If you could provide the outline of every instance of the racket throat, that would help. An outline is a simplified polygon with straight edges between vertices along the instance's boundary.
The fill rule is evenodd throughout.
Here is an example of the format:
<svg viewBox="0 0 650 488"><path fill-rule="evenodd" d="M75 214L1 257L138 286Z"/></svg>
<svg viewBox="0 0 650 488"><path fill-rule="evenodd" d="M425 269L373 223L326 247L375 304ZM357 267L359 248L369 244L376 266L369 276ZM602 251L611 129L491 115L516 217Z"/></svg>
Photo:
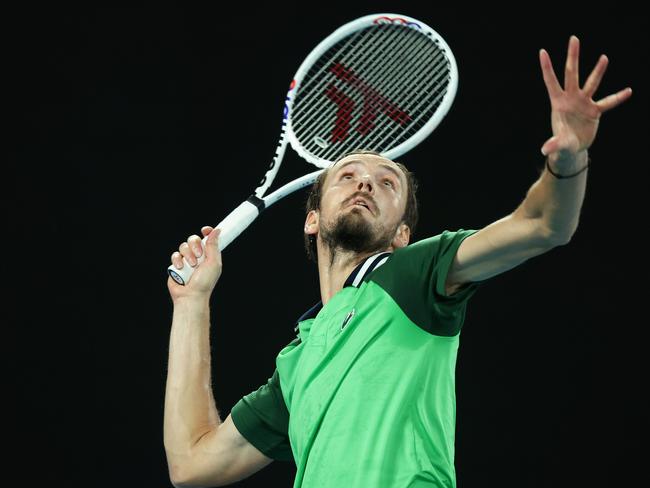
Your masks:
<svg viewBox="0 0 650 488"><path fill-rule="evenodd" d="M258 210L258 214L263 212L262 211L266 208L266 205L263 199L258 197L256 194L252 194L246 201L256 206Z"/></svg>

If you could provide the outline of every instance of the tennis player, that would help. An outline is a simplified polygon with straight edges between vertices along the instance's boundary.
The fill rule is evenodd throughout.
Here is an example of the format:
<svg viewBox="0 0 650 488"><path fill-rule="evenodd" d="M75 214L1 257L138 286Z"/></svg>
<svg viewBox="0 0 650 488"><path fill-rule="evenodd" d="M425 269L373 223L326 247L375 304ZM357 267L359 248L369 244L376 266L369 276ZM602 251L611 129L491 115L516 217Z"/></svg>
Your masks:
<svg viewBox="0 0 650 488"><path fill-rule="evenodd" d="M179 269L184 256L196 269L186 287L167 280L174 306L164 414L164 440L171 479L175 486L222 486L247 477L277 459L296 462L295 488L454 487L455 369L460 333L469 299L486 280L569 241L576 230L585 191L589 162L587 151L596 136L600 115L632 96L629 88L595 102L592 98L608 65L603 55L581 89L578 77L579 40L574 36L570 37L563 87L559 84L546 51L540 51L540 62L552 109L552 136L541 148L547 158L544 170L514 212L479 230L456 229L410 244L418 217L415 177L402 165L366 150L344 156L318 178L308 199L304 231L308 253L316 261L319 273L321 301L302 315L295 325L296 337L277 354L275 369L268 382L236 403L223 423L216 408L211 386L209 331L209 299L222 271L222 258L217 246L219 230L204 226L202 234L209 236L203 252L199 236L190 236L170 258ZM196 257L205 252L206 260L197 266Z"/></svg>

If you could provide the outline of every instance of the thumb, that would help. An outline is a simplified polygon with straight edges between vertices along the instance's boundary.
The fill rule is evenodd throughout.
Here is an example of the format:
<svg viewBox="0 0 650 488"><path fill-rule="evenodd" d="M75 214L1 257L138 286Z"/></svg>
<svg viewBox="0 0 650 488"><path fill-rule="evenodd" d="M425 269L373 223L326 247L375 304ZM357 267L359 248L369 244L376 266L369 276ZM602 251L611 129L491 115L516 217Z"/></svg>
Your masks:
<svg viewBox="0 0 650 488"><path fill-rule="evenodd" d="M558 140L557 136L552 136L554 137L549 138L543 145L541 149L542 154L545 156L558 150Z"/></svg>

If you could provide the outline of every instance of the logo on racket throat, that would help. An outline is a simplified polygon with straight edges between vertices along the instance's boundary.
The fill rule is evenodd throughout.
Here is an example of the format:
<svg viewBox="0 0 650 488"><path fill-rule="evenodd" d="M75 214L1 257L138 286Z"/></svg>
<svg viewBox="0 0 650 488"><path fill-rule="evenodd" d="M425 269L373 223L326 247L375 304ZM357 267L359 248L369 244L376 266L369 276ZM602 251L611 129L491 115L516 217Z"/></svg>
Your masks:
<svg viewBox="0 0 650 488"><path fill-rule="evenodd" d="M339 62L335 62L329 67L329 71L337 78L358 92L363 99L361 116L357 122L355 130L363 136L368 135L375 127L374 121L380 112L384 114L400 125L404 126L409 123L412 119L408 113L367 83L352 70ZM349 96L331 82L325 90L325 96L338 106L335 123L331 135L330 142L342 142L349 136L353 115L356 105L355 100ZM317 136L313 142L324 149L323 143L330 145L323 139Z"/></svg>

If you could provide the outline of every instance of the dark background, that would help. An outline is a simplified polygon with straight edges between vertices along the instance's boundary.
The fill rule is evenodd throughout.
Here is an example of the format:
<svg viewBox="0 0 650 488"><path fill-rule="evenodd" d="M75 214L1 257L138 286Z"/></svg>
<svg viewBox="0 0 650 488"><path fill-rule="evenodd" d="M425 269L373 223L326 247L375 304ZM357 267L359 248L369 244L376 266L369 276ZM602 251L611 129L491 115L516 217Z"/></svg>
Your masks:
<svg viewBox="0 0 650 488"><path fill-rule="evenodd" d="M611 58L598 97L632 86L633 98L604 116L591 152L592 162L580 225L572 241L487 282L468 306L457 365L457 473L459 487L624 486L632 471L636 423L631 412L647 405L639 394L648 387L643 375L644 280L643 242L648 102L648 17L612 6L605 12L569 12L551 5L477 11L466 6L445 11L424 2L372 3L323 7L287 3L265 7L250 5L181 8L161 5L86 10L29 6L5 15L5 192L8 229L3 267L9 276L3 353L5 441L11 453L8 476L29 484L52 482L90 486L170 486L162 439L163 403L171 312L165 273L172 250L203 225L216 223L251 193L273 156L279 133L284 96L297 66L317 43L346 21L374 12L399 12L427 22L445 38L457 58L460 77L458 95L445 121L418 147L401 158L419 177L421 221L413 240L460 228L479 228L511 212L521 201L544 163L539 148L550 135L549 105L538 62L538 49L547 48L561 80L569 35L581 38L580 69L583 81L602 52ZM224 272L213 297L213 388L222 420L239 398L262 385L273 372L275 355L292 339L294 320L319 299L316 268L306 260L302 247L304 192L298 192L270 209L224 252ZM292 464L276 462L237 486L291 486L295 469ZM303 173L307 166L289 149L275 186Z"/></svg>

